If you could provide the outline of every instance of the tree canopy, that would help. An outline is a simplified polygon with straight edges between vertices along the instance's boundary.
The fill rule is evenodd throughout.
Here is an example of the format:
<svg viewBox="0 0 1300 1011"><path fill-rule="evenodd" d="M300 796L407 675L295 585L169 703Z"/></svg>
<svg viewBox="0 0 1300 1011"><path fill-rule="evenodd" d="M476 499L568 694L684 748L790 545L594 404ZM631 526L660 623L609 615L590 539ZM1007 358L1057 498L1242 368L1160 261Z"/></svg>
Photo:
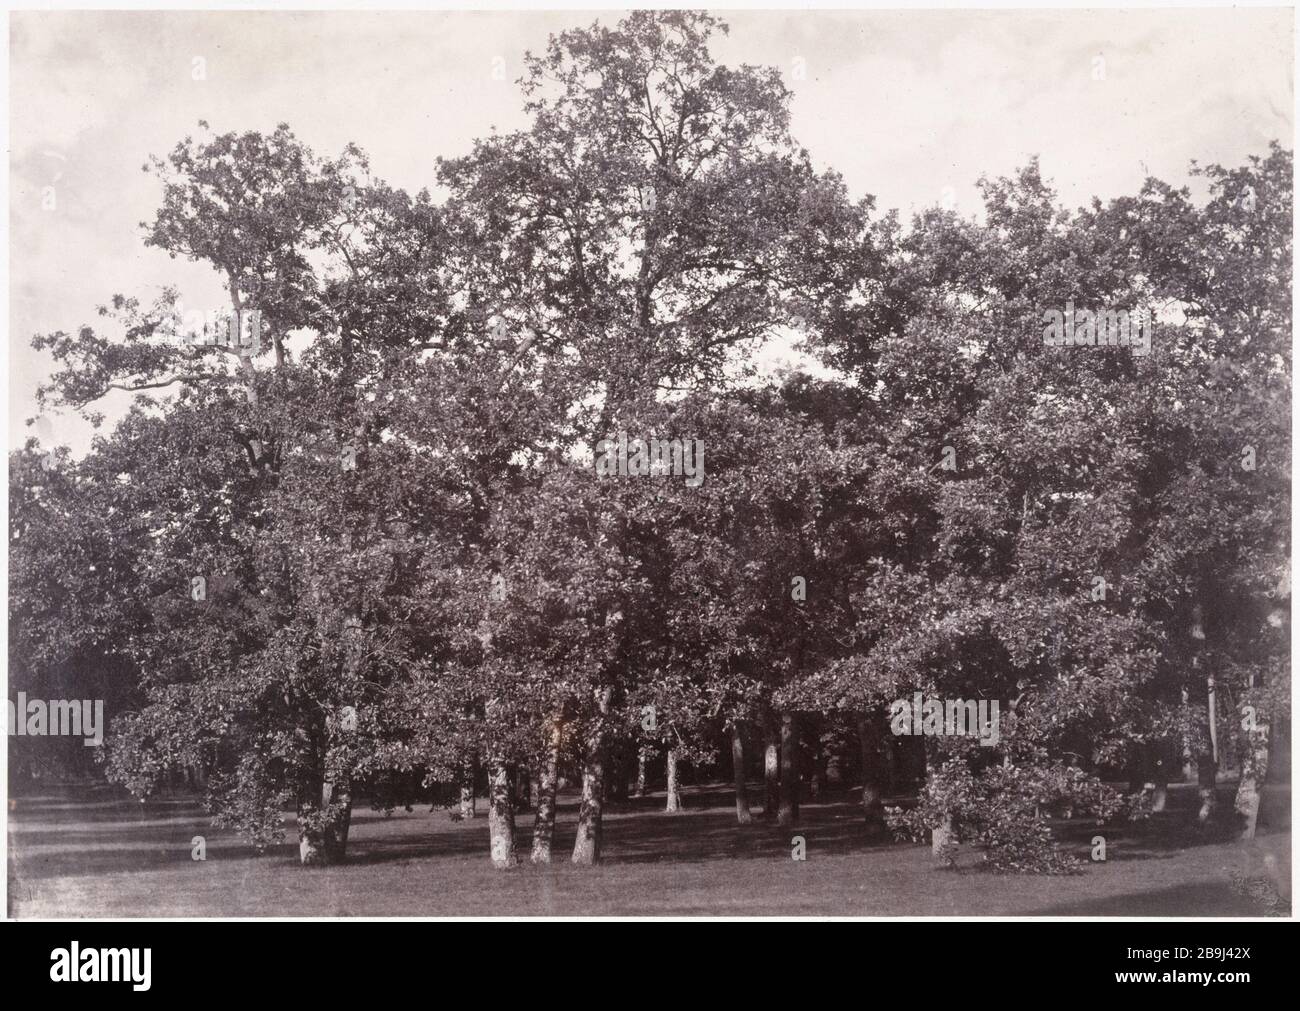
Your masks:
<svg viewBox="0 0 1300 1011"><path fill-rule="evenodd" d="M1112 786L1137 768L1137 787L1192 755L1208 771L1239 749L1243 817L1267 765L1268 730L1288 720L1291 154L1277 145L1237 167L1193 167L1209 197L1150 178L1137 194L1066 211L1033 160L1010 178L984 179L978 218L930 208L905 224L819 171L790 134L790 93L775 70L715 63L708 42L727 25L707 13L637 11L618 24L565 31L528 59L521 85L530 125L436 162L440 200L377 180L360 147L321 159L283 124L271 134L202 132L148 163L163 196L145 243L213 267L229 294L229 315L254 313L257 340L186 340L179 291L115 296L95 324L33 339L56 363L41 406L90 413L110 390L134 390L134 406L80 458L46 457L35 439L11 456L11 680L33 693L106 697L112 717L106 775L146 796L179 770L198 770L213 816L264 845L280 838L282 810L295 810L303 862L343 860L354 796L391 806L417 788L472 786L477 765L487 773L493 863L515 864L515 803L524 777L537 782L539 819L553 818L557 768L582 774L577 862L598 861L602 804L640 753L716 764L719 739L763 733L797 810L801 755L845 728L862 729L862 764L886 761L889 702L914 695L1001 702L997 743L944 735L909 743L926 772L917 805L887 813L898 833L981 846L999 869L1064 870L1073 865L1049 833L1051 811L1138 816L1146 795ZM704 480L692 485L666 456L640 473L602 476L592 459L618 439L697 447ZM1148 345L1048 346L1046 318L1130 319ZM761 371L764 350L794 341L830 376Z"/></svg>

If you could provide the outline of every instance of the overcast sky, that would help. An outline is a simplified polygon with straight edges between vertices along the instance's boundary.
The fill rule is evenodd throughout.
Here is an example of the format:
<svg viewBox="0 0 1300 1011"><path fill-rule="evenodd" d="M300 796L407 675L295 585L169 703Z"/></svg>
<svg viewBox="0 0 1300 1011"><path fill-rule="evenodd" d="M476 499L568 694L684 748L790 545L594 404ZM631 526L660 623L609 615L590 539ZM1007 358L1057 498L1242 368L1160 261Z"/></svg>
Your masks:
<svg viewBox="0 0 1300 1011"><path fill-rule="evenodd" d="M517 86L524 50L540 50L551 32L620 15L585 12L493 13L60 13L13 13L10 25L11 247L9 443L17 447L30 432L21 422L35 413L33 390L49 366L28 346L32 332L76 328L116 291L151 298L162 284L177 283L188 305L222 304L214 273L143 247L138 223L151 217L159 197L158 182L140 170L148 154L164 154L202 118L216 131L271 130L283 120L319 154L336 154L350 140L369 152L375 175L410 191L432 183L434 157L463 153L478 134L524 126ZM1276 138L1289 148L1293 131L1292 11L1283 9L1133 11L867 12L724 12L732 33L713 47L721 62L775 65L794 92L793 131L820 166L838 169L855 195L875 194L881 207L908 211L952 197L959 211L974 213L977 177L1010 173L1035 153L1068 207L1134 192L1148 173L1181 184L1191 160L1237 165ZM85 446L88 429L71 418L58 417L56 442ZM56 209L42 210L42 186L55 186ZM206 80L194 80L195 57L205 62Z"/></svg>

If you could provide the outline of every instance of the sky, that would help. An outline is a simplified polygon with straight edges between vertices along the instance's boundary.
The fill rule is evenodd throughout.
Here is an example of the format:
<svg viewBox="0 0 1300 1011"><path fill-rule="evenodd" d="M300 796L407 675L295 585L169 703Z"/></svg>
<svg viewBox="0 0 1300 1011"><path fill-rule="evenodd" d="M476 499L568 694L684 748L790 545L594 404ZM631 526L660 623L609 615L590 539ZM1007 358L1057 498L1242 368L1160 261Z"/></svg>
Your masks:
<svg viewBox="0 0 1300 1011"><path fill-rule="evenodd" d="M433 183L434 158L465 153L476 136L526 126L517 85L525 50L540 51L551 32L619 17L619 12L136 12L15 12L10 18L10 303L9 446L19 446L33 430L23 424L36 413L34 394L51 363L29 347L31 335L95 322L95 308L119 292L151 300L163 285L175 284L189 306L224 303L212 269L144 248L140 226L158 206L160 184L141 170L147 156L165 154L203 118L216 131L272 130L282 121L320 155L335 155L350 141L368 151L375 176L412 191ZM1271 139L1293 147L1293 12L1287 8L1001 11L724 11L731 32L712 46L720 63L775 65L793 91L792 131L819 166L840 171L854 196L875 195L879 207L908 213L941 201L973 215L980 175L1008 175L1035 155L1068 208L1135 192L1147 175L1187 184L1190 161L1236 165L1265 152ZM55 415L53 441L84 450L92 430L76 416ZM112 418L121 414L126 393L96 404Z"/></svg>

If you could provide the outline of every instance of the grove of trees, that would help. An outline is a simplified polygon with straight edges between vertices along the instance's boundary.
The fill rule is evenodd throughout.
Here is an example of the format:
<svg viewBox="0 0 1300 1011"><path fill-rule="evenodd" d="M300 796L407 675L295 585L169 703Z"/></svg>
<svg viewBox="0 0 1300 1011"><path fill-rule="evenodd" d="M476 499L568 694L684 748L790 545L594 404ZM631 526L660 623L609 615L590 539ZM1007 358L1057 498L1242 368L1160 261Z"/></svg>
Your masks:
<svg viewBox="0 0 1300 1011"><path fill-rule="evenodd" d="M110 390L136 391L130 411L78 460L32 441L10 456L10 692L106 699L111 722L100 771L142 797L187 774L219 823L270 845L293 809L303 864L343 861L354 803L384 807L487 789L488 856L497 867L552 860L558 784L566 778L582 789L573 862L599 862L604 804L663 776L671 812L689 769L735 777L737 820L796 824L801 800L835 780L860 784L865 818L950 852L967 842L1002 870L1063 871L1074 863L1050 833L1054 815L1127 818L1164 805L1166 785L1194 765L1201 789L1199 820L1253 834L1271 749L1288 726L1292 153L1277 146L1235 168L1192 166L1205 196L1149 178L1137 194L1066 211L1033 161L1009 178L984 179L978 220L933 207L907 223L850 193L790 136L790 93L775 70L717 65L708 41L727 26L704 13L637 11L616 26L565 31L528 62L521 84L531 125L436 162L437 199L384 184L357 146L323 159L290 132L199 133L148 164L163 193L145 244L212 266L228 290L231 313L260 313L261 344L177 342L177 291L114 298L94 325L34 338L55 364L41 408L94 413ZM888 703L914 694L1002 701L997 746L961 737L894 738ZM702 443L706 478L698 488L671 474L599 477L592 449L622 434ZM1067 305L1151 313L1152 348L1045 346L1043 314ZM766 348L796 339L825 370L768 375L760 366ZM1240 769L1234 812L1216 811L1216 767ZM535 813L530 854L519 851L515 817L525 801ZM31 764L16 750L48 743L11 737L11 769ZM882 808L915 779L917 803Z"/></svg>

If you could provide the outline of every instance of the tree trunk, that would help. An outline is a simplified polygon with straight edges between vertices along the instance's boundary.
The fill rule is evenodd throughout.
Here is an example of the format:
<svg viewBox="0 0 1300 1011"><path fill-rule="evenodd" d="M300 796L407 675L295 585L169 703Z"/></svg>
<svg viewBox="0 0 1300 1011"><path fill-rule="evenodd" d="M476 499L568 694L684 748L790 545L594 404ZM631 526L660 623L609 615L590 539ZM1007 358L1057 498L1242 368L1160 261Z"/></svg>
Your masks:
<svg viewBox="0 0 1300 1011"><path fill-rule="evenodd" d="M825 749L820 734L815 734L813 740L812 766L809 786L810 788L810 799L816 802L822 799L825 781Z"/></svg>
<svg viewBox="0 0 1300 1011"><path fill-rule="evenodd" d="M951 814L946 814L938 825L932 827L931 834L932 854L937 857L946 857L946 852L954 842L954 826ZM926 770L928 778L933 776L938 765L931 738L925 738L925 747Z"/></svg>
<svg viewBox="0 0 1300 1011"><path fill-rule="evenodd" d="M582 793L576 839L572 856L572 863L583 865L593 865L599 862L601 837L604 778L603 757L594 751L589 751L582 775Z"/></svg>
<svg viewBox="0 0 1300 1011"><path fill-rule="evenodd" d="M857 726L860 746L861 762L862 792L861 800L864 816L869 823L879 818L882 798L878 758L879 736L875 729L870 714L858 715Z"/></svg>
<svg viewBox="0 0 1300 1011"><path fill-rule="evenodd" d="M1171 769L1174 751L1169 741L1161 740L1155 747L1153 767L1153 779L1154 789L1151 808L1153 812L1163 812L1167 809L1168 793L1168 787L1171 777Z"/></svg>
<svg viewBox="0 0 1300 1011"><path fill-rule="evenodd" d="M1197 818L1198 824L1206 824L1213 816L1217 807L1216 783L1217 779L1217 768L1213 755L1207 752L1199 756L1196 763L1198 792L1200 803Z"/></svg>
<svg viewBox="0 0 1300 1011"><path fill-rule="evenodd" d="M777 732L770 718L765 727L765 744L764 767L765 782L764 815L769 820L776 817L778 811L780 790L779 781L779 748Z"/></svg>
<svg viewBox="0 0 1300 1011"><path fill-rule="evenodd" d="M351 802L350 782L345 779L338 783L326 779L322 781L318 796L319 806L309 803L299 807L300 864L306 866L339 864L345 859L347 839L350 826Z"/></svg>
<svg viewBox="0 0 1300 1011"><path fill-rule="evenodd" d="M476 815L476 803L474 793L472 786L462 785L460 789L459 808L460 817L464 820L472 820Z"/></svg>
<svg viewBox="0 0 1300 1011"><path fill-rule="evenodd" d="M515 797L516 813L529 810L532 802L532 777L531 772L526 766L517 766L513 777L515 784Z"/></svg>
<svg viewBox="0 0 1300 1011"><path fill-rule="evenodd" d="M1198 794L1200 802L1197 817L1198 824L1205 825L1213 816L1217 806L1218 739L1217 726L1217 707L1214 675L1210 670L1205 679L1209 749L1197 757L1197 772ZM1191 636L1198 650L1192 661L1193 667L1200 671L1202 657L1199 646L1206 640L1204 628L1204 609L1199 603L1193 606ZM1189 694L1186 687L1183 692L1184 704L1188 701Z"/></svg>
<svg viewBox="0 0 1300 1011"><path fill-rule="evenodd" d="M598 697L598 714L587 734L586 749L582 779L582 796L572 862L581 865L593 865L599 862L601 842L604 792L605 758L604 722L612 692L607 687Z"/></svg>
<svg viewBox="0 0 1300 1011"><path fill-rule="evenodd" d="M1190 738L1183 736L1182 741L1182 765L1180 783L1191 783L1196 776L1195 758L1192 752ZM1184 711L1189 709L1189 691L1185 684L1181 690L1181 700Z"/></svg>
<svg viewBox="0 0 1300 1011"><path fill-rule="evenodd" d="M647 780L647 767L648 749L641 746L638 750L636 781L634 796L638 797L642 797L646 794Z"/></svg>
<svg viewBox="0 0 1300 1011"><path fill-rule="evenodd" d="M545 752L540 771L531 853L531 862L538 864L550 864L552 859L552 843L555 821L561 725L557 717L552 722L547 738Z"/></svg>
<svg viewBox="0 0 1300 1011"><path fill-rule="evenodd" d="M494 867L501 869L517 866L518 860L516 849L514 787L510 769L499 756L489 764L489 804L488 811L491 861Z"/></svg>
<svg viewBox="0 0 1300 1011"><path fill-rule="evenodd" d="M340 863L345 859L352 807L351 770L347 763L343 737L355 729L342 718L350 706L341 706L332 717L327 717L323 728L322 749L308 783L300 784L298 797L300 861L302 865L330 865ZM362 658L359 635L351 634L353 623L360 624L355 612L348 610L341 627L343 654L341 675L345 685L353 681L359 669ZM328 629L335 627L322 611L318 616L317 628L324 651L330 646ZM231 295L238 301L236 286ZM247 358L241 357L241 363L248 364Z"/></svg>
<svg viewBox="0 0 1300 1011"><path fill-rule="evenodd" d="M679 813L682 809L678 779L678 753L676 748L669 748L667 755L666 813Z"/></svg>
<svg viewBox="0 0 1300 1011"><path fill-rule="evenodd" d="M1245 840L1255 839L1261 797L1260 792L1266 776L1269 756L1267 736L1268 724L1260 724L1257 729L1244 731L1244 750L1241 763L1241 772L1234 807L1242 819L1241 838Z"/></svg>
<svg viewBox="0 0 1300 1011"><path fill-rule="evenodd" d="M740 724L737 720L731 727L731 747L735 788L735 799L738 824L749 824L752 819L748 801L746 784L744 747Z"/></svg>
<svg viewBox="0 0 1300 1011"><path fill-rule="evenodd" d="M899 788L899 775L897 750L893 735L882 735L882 745L881 749L883 760L884 791L891 795L897 792Z"/></svg>
<svg viewBox="0 0 1300 1011"><path fill-rule="evenodd" d="M932 854L937 857L943 856L953 839L953 827L952 818L949 814L943 820L941 824L932 828Z"/></svg>
<svg viewBox="0 0 1300 1011"><path fill-rule="evenodd" d="M794 712L782 712L781 720L780 775L778 825L789 826L795 824L798 819L799 793L799 732L797 720Z"/></svg>
<svg viewBox="0 0 1300 1011"><path fill-rule="evenodd" d="M609 782L609 793L611 802L624 803L628 800L631 774L631 763L626 748L620 744L610 759Z"/></svg>

